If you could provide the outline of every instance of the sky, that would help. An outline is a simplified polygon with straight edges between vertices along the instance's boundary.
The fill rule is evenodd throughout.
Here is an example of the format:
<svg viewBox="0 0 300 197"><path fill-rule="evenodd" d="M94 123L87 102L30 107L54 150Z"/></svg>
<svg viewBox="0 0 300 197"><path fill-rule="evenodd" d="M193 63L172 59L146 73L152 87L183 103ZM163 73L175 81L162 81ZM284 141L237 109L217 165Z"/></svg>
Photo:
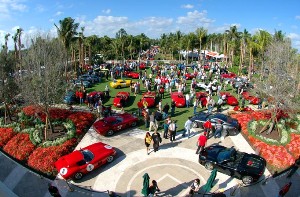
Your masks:
<svg viewBox="0 0 300 197"><path fill-rule="evenodd" d="M291 38L292 42L292 46L300 51L300 0L253 0L249 1L237 0L153 0L149 1L143 0L47 0L0 0L0 45L4 44L4 37L8 32L13 36L18 28L22 28L24 32L22 36L25 46L27 38L38 33L50 33L57 37L55 24L59 25L59 20L63 20L66 17L73 17L80 25L80 27L85 27L84 35L87 36L93 35L115 37L117 31L123 28L128 34L137 35L144 32L149 38L159 38L162 33L166 33L175 32L179 30L184 33L195 32L196 29L200 27L207 29L209 34L214 33L223 33L235 24L241 33L245 29L253 35L260 29L265 30L272 34L276 31L281 31L287 37ZM12 49L13 43L11 38L8 46Z"/></svg>

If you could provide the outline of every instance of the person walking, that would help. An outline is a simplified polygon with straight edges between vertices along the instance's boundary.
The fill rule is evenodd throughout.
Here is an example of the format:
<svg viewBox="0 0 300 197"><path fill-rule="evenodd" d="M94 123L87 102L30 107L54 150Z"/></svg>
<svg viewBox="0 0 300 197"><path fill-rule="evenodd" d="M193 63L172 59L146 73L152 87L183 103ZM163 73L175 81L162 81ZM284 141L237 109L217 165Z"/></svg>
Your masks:
<svg viewBox="0 0 300 197"><path fill-rule="evenodd" d="M168 129L170 137L170 141L172 142L175 141L176 133L176 125L174 120L173 119L169 125Z"/></svg>
<svg viewBox="0 0 300 197"><path fill-rule="evenodd" d="M207 119L207 120L203 125L204 131L206 134L207 138L209 138L210 131L212 130L212 125L209 119Z"/></svg>
<svg viewBox="0 0 300 197"><path fill-rule="evenodd" d="M187 196L191 197L194 196L195 193L199 191L200 187L200 178L199 180L198 178L194 180L192 184L191 184L189 188L190 188L189 195Z"/></svg>
<svg viewBox="0 0 300 197"><path fill-rule="evenodd" d="M147 155L151 154L149 152L149 147L152 141L152 137L149 132L147 132L144 140L145 142L146 149L147 151Z"/></svg>
<svg viewBox="0 0 300 197"><path fill-rule="evenodd" d="M163 126L164 130L163 137L166 139L168 139L168 133L169 123L167 118L164 122Z"/></svg>
<svg viewBox="0 0 300 197"><path fill-rule="evenodd" d="M192 126L192 124L191 117L188 117L188 119L185 123L185 126L184 124L185 129L182 135L182 137L185 137L186 131L188 134L188 139L190 136L190 130Z"/></svg>
<svg viewBox="0 0 300 197"><path fill-rule="evenodd" d="M146 109L144 113L144 117L145 127L148 128L149 127L149 123L150 117L148 112L147 111Z"/></svg>
<svg viewBox="0 0 300 197"><path fill-rule="evenodd" d="M152 180L152 183L149 187L149 197L151 197L155 196L156 192L160 192L160 190L156 181L154 180Z"/></svg>
<svg viewBox="0 0 300 197"><path fill-rule="evenodd" d="M154 152L158 151L159 145L162 141L162 139L160 135L157 131L157 129L155 129L153 134L152 135L153 146Z"/></svg>
<svg viewBox="0 0 300 197"><path fill-rule="evenodd" d="M215 129L216 129L214 134L214 138L220 138L222 134L223 129L223 125L221 121L219 119L216 125L215 124Z"/></svg>
<svg viewBox="0 0 300 197"><path fill-rule="evenodd" d="M175 106L175 101L172 101L171 106L171 117L174 117L175 113L175 109L176 105Z"/></svg>
<svg viewBox="0 0 300 197"><path fill-rule="evenodd" d="M149 132L151 132L153 126L154 130L156 129L155 118L155 112L151 112L153 113L149 116L150 125L149 126Z"/></svg>
<svg viewBox="0 0 300 197"><path fill-rule="evenodd" d="M188 92L185 97L186 99L186 107L189 108L190 104L190 96Z"/></svg>
<svg viewBox="0 0 300 197"><path fill-rule="evenodd" d="M196 154L199 154L204 148L206 144L207 140L207 135L205 131L202 136L201 134L198 139L197 144L198 147L196 151Z"/></svg>

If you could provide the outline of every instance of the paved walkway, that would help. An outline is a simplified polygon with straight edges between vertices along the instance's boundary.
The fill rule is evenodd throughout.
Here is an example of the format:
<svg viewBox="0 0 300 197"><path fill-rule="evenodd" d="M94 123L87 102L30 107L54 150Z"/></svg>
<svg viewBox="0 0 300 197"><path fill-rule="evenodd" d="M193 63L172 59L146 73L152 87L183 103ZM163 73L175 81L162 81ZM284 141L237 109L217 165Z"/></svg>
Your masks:
<svg viewBox="0 0 300 197"><path fill-rule="evenodd" d="M151 180L156 179L161 190L158 196L185 196L188 191L188 187L193 179L200 178L200 182L203 187L210 174L202 165L198 164L198 158L195 153L197 136L200 132L194 131L190 139L180 137L181 135L177 135L176 142L171 143L164 139L158 152L147 155L143 139L146 132L139 129L135 129L128 131L124 131L112 137L105 137L98 135L94 130L90 129L80 143L78 144L77 149L98 141L105 142L117 148L118 155L115 161L87 175L80 181L72 182L69 188L66 182L58 178L52 182L59 188L60 192L63 197L96 196L107 196L107 190L114 191L121 196L141 196L142 180L143 174L147 172ZM41 177L28 171L27 169L17 164L2 154L0 154L0 196L7 197L13 196L28 197L48 197L50 196L47 190L47 184L52 181ZM234 196L243 197L251 196L262 197L277 196L279 189L289 181L283 176L274 180L270 179L266 185L259 183L253 186L239 188L234 192ZM231 137L227 137L222 141L213 138L209 139L208 144L218 143L227 146L236 146L240 151L254 152L241 135ZM240 180L234 179L221 173L217 173L216 184L212 190L212 192L224 190L228 197L233 190L232 187L241 183ZM287 196L295 197L300 196L300 175L299 170L291 180L293 184ZM264 176L268 176L268 171L266 171ZM71 186L73 191L69 191Z"/></svg>

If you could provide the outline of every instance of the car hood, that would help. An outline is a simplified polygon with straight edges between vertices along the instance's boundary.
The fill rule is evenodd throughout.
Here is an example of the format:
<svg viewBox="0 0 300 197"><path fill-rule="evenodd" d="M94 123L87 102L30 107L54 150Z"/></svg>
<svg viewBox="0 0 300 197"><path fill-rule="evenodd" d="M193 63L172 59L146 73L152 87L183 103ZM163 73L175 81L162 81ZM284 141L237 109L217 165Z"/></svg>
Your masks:
<svg viewBox="0 0 300 197"><path fill-rule="evenodd" d="M114 97L113 103L116 104L120 104L121 100L121 98L117 97L115 99Z"/></svg>
<svg viewBox="0 0 300 197"><path fill-rule="evenodd" d="M75 151L67 155L60 158L55 164L55 165L58 170L62 168L69 168L76 165L76 161L77 162L83 159L83 155L79 152L81 151Z"/></svg>

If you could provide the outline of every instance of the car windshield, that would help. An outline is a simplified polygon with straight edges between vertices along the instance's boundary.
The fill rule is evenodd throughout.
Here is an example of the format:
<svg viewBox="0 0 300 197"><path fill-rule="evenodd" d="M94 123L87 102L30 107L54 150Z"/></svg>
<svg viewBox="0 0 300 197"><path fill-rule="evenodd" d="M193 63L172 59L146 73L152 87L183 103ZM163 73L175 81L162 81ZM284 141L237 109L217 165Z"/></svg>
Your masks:
<svg viewBox="0 0 300 197"><path fill-rule="evenodd" d="M91 161L94 157L94 155L91 151L87 150L81 150L81 152L83 155L85 162L87 162L87 163Z"/></svg>
<svg viewBox="0 0 300 197"><path fill-rule="evenodd" d="M233 148L225 149L222 151L220 151L217 157L217 161L220 163L224 162L225 161L231 160L231 158L235 158L236 152L236 150L232 147Z"/></svg>

